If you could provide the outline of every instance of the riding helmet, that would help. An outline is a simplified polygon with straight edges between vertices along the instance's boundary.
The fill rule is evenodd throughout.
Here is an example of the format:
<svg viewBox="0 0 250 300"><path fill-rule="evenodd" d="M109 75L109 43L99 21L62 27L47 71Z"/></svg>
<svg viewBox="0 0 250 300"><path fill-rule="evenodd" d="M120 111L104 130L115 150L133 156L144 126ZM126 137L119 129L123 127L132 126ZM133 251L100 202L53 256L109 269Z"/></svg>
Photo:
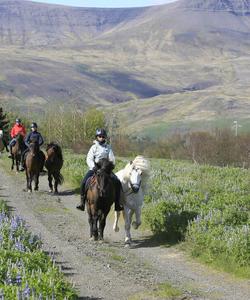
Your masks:
<svg viewBox="0 0 250 300"><path fill-rule="evenodd" d="M15 122L17 123L21 123L21 119L20 118L16 118Z"/></svg>
<svg viewBox="0 0 250 300"><path fill-rule="evenodd" d="M101 128L98 128L96 131L96 137L99 136L104 136L106 138L107 137L107 133L105 129Z"/></svg>
<svg viewBox="0 0 250 300"><path fill-rule="evenodd" d="M37 126L38 128L37 123L33 122L32 124L31 122L31 128L37 128Z"/></svg>

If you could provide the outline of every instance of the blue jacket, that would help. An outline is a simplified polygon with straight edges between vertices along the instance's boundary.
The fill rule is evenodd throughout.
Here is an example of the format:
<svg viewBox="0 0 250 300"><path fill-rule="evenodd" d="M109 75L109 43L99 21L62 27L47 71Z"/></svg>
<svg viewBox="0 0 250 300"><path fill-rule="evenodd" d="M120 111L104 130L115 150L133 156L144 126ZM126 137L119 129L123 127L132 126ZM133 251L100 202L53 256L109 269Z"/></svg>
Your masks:
<svg viewBox="0 0 250 300"><path fill-rule="evenodd" d="M40 147L44 142L43 138L39 132L35 131L33 132L31 132L26 136L24 141L26 146L29 147L29 145L31 141L32 140L36 141L36 143L37 141Z"/></svg>

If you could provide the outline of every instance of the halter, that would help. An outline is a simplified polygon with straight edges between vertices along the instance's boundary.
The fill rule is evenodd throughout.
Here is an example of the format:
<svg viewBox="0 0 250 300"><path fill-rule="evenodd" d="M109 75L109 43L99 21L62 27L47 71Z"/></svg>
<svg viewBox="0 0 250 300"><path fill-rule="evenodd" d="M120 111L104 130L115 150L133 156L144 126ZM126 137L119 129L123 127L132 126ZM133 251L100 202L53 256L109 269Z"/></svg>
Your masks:
<svg viewBox="0 0 250 300"><path fill-rule="evenodd" d="M138 193L140 189L141 185L141 179L138 185L138 189L136 192L133 188L133 186L131 182L130 178L129 176L128 187L129 187L127 191L124 191L122 187L122 189L123 193L127 195L127 196L129 195ZM139 169L134 167L131 169L134 170L137 172ZM131 190L131 191L129 194L128 192Z"/></svg>

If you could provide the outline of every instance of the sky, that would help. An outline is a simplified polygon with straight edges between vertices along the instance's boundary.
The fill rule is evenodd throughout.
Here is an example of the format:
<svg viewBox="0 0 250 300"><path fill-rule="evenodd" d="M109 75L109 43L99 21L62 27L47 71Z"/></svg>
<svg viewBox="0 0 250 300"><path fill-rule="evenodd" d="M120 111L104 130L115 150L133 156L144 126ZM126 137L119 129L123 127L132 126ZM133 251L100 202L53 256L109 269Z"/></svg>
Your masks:
<svg viewBox="0 0 250 300"><path fill-rule="evenodd" d="M138 7L154 5L164 4L176 1L177 0L29 0L31 1L38 2L55 4L59 4L71 6L86 7Z"/></svg>

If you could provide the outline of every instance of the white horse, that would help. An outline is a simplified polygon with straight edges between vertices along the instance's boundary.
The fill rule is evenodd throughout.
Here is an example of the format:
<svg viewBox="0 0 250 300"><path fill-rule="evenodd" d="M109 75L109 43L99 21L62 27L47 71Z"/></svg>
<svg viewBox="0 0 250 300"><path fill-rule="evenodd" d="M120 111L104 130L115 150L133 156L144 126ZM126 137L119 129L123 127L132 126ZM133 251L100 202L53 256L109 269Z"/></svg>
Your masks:
<svg viewBox="0 0 250 300"><path fill-rule="evenodd" d="M125 224L125 244L131 245L131 235L130 233L131 223L135 230L140 226L141 222L141 210L143 203L145 191L146 191L147 183L150 173L150 166L149 161L142 156L137 156L134 160L127 164L124 169L120 170L116 174L122 184L121 201L124 207L123 215ZM115 211L115 221L113 227L114 231L118 232L119 230L118 223L120 212ZM135 221L132 222L132 217L135 212Z"/></svg>
<svg viewBox="0 0 250 300"><path fill-rule="evenodd" d="M3 130L0 129L0 155L1 153L4 149L4 148L3 139L2 141L3 137Z"/></svg>

